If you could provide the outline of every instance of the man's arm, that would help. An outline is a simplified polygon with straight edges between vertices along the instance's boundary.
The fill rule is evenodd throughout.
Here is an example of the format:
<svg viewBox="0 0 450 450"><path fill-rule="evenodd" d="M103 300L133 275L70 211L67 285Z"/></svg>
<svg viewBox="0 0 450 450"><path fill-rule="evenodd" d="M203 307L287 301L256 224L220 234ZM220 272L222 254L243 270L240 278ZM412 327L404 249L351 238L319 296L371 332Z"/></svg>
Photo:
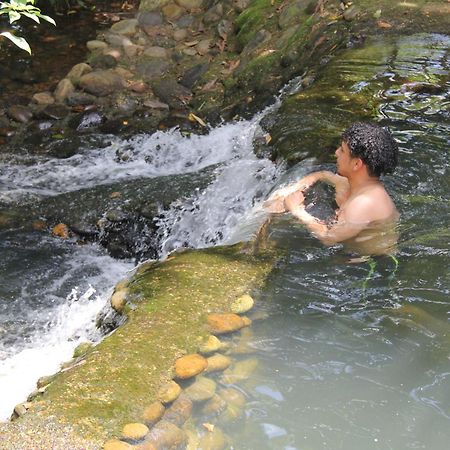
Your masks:
<svg viewBox="0 0 450 450"><path fill-rule="evenodd" d="M362 204L353 204L348 210L352 212L341 211L336 222L332 225L328 226L307 212L300 198L295 193L285 198L285 205L286 209L308 228L310 232L326 245L330 245L347 240L357 235L362 229L366 228L368 222L361 219L365 213L366 205Z"/></svg>

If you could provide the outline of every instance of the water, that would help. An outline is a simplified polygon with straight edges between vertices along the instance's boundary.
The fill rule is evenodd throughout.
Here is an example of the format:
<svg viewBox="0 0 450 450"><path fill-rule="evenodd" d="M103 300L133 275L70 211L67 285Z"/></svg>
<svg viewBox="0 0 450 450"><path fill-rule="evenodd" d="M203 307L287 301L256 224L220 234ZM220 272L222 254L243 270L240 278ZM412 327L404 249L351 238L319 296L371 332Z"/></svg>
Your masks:
<svg viewBox="0 0 450 450"><path fill-rule="evenodd" d="M281 124L276 145L282 146L289 140L302 143L305 156L312 153L307 144L314 141L305 125L312 118L315 133L333 129L332 138L355 118L369 113L391 128L401 147L401 162L396 174L384 180L402 216L397 270L394 260L382 256L369 263L352 263L340 246L325 248L288 215L274 217L269 230L269 243L287 250L260 293L256 314L265 314L267 320L256 320L242 336L248 354L233 355L235 364L256 357L256 368L243 382L215 377L221 387L232 386L245 396L246 404L238 421L227 421L222 417L197 416L198 425L210 421L230 435L233 449L444 449L449 441L450 371L448 297L450 286L447 267L449 254L448 205L449 87L449 37L434 35L417 35L395 40L370 42L364 50L350 50L329 65L330 77L317 81L323 97L313 99L314 108L306 109L300 97L287 99L276 114ZM139 136L127 142L118 140L103 149L86 149L83 155L55 162L42 159L35 166L12 156L2 162L0 199L8 207L31 204L54 205L78 194L103 187L110 191L125 183L175 185L188 176L189 193L178 197L161 216L163 255L181 246L203 247L249 238L263 218L259 203L273 187L298 177L317 165L312 157L283 174L269 161L256 159L252 152L252 138L261 116L254 119L220 127L207 136L186 138L175 130L150 136ZM13 405L22 400L38 375L53 372L61 360L67 359L78 341L97 338L94 322L97 311L105 305L113 284L134 267L131 261L116 262L95 246L80 246L33 232L24 227L1 231L2 273L0 339L3 362L0 368L0 398L8 398L9 405L2 402L2 416L6 419ZM11 380L23 371L22 360L30 376L29 384L11 391ZM421 91L414 86L425 81L443 87L435 92ZM348 94L330 104L326 86ZM331 157L320 155L321 168L332 168ZM38 365L51 357L54 361L42 368Z"/></svg>
<svg viewBox="0 0 450 450"><path fill-rule="evenodd" d="M258 367L242 381L230 382L245 396L246 404L239 419L231 423L225 413L216 417L198 415L198 423L211 422L225 431L236 449L396 449L415 449L440 450L448 447L450 436L450 343L449 302L450 280L448 264L450 254L449 237L449 161L450 125L448 111L450 103L449 38L444 36L417 35L392 41L377 41L367 44L366 50L348 51L331 63L327 73L344 89L364 90L377 96L376 113L378 120L392 129L401 149L400 165L395 175L386 178L385 182L401 213L401 236L397 255L398 265L389 257L377 257L367 263L352 263L346 251L339 246L325 248L309 235L306 230L287 215L275 217L269 229L269 242L288 251L260 293L256 316L265 314L268 318L253 322L251 329L241 340L247 347L248 355L234 354L234 365L256 358ZM441 88L433 94L413 91L414 82L439 82ZM297 112L292 104L288 111L290 121L296 113L304 119L303 99L297 98ZM228 377L216 376L220 388L231 385ZM304 171L301 163L292 169L293 175ZM355 61L364 61L363 65L355 65ZM299 131L298 142L304 142ZM316 117L323 113L314 111Z"/></svg>

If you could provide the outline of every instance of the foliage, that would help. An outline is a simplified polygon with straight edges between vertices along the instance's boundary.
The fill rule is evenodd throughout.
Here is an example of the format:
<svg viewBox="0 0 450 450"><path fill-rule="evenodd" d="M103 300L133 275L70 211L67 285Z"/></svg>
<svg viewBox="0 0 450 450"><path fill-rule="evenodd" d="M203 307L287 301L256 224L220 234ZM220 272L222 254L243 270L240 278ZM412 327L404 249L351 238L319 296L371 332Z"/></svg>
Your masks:
<svg viewBox="0 0 450 450"><path fill-rule="evenodd" d="M41 19L56 25L54 20L50 17L41 13L40 9L34 6L35 0L11 0L8 2L0 2L0 15L6 14L8 15L10 24L11 24L19 20L24 16L29 18L39 24ZM12 41L15 45L31 54L31 49L27 41L23 37L19 37L9 32L1 32L0 35Z"/></svg>

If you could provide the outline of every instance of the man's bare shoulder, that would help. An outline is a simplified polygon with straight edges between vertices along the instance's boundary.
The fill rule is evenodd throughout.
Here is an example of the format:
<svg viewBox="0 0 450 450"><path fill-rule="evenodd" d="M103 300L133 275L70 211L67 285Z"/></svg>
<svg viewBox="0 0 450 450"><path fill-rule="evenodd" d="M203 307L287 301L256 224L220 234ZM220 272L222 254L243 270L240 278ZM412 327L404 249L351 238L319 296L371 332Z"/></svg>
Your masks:
<svg viewBox="0 0 450 450"><path fill-rule="evenodd" d="M351 223L369 223L381 221L394 220L398 217L398 212L390 196L382 185L377 185L366 189L348 199L342 207L342 212L345 217L345 220Z"/></svg>

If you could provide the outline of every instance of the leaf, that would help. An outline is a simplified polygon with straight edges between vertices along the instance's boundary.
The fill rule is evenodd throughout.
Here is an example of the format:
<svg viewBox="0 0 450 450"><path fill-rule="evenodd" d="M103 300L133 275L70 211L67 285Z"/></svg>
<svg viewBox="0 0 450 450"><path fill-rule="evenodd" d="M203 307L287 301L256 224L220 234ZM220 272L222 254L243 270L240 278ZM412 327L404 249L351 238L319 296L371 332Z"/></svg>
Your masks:
<svg viewBox="0 0 450 450"><path fill-rule="evenodd" d="M49 16L45 15L39 14L39 17L44 20L56 26L56 23L54 19Z"/></svg>
<svg viewBox="0 0 450 450"><path fill-rule="evenodd" d="M207 127L206 123L199 117L194 114L195 113L190 113L188 117L190 121L197 121L201 126L206 127Z"/></svg>
<svg viewBox="0 0 450 450"><path fill-rule="evenodd" d="M9 32L2 32L0 35L1 35L12 41L15 45L31 54L31 49L28 43L25 39L21 37L17 37L13 35Z"/></svg>
<svg viewBox="0 0 450 450"><path fill-rule="evenodd" d="M31 19L37 23L39 24L40 22L38 16L35 14L30 13L26 12L22 12L23 15Z"/></svg>
<svg viewBox="0 0 450 450"><path fill-rule="evenodd" d="M20 19L21 18L21 14L20 14L15 11L10 11L9 14L9 20L11 24Z"/></svg>

